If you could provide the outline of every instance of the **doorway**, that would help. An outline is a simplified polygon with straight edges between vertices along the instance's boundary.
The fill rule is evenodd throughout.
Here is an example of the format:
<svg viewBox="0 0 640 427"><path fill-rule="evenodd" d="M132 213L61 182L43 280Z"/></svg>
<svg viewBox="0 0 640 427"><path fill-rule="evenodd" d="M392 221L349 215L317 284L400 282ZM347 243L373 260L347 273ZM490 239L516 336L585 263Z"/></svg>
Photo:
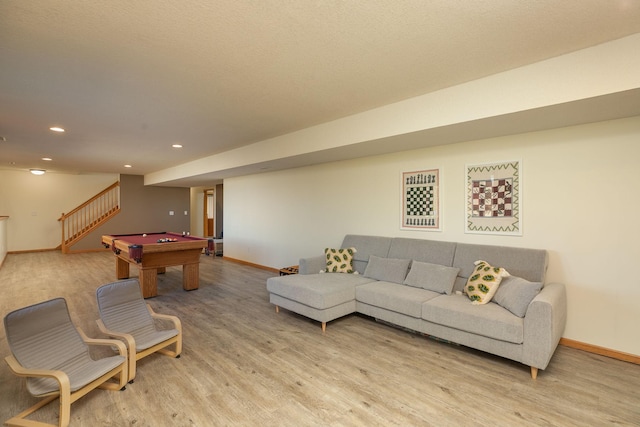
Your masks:
<svg viewBox="0 0 640 427"><path fill-rule="evenodd" d="M204 222L203 227L204 233L204 237L215 237L215 195L215 189L205 189L204 192L204 216L203 214Z"/></svg>
<svg viewBox="0 0 640 427"><path fill-rule="evenodd" d="M223 185L219 184L212 188L207 188L203 190L203 211L203 237L211 237L219 239L222 239L223 233Z"/></svg>

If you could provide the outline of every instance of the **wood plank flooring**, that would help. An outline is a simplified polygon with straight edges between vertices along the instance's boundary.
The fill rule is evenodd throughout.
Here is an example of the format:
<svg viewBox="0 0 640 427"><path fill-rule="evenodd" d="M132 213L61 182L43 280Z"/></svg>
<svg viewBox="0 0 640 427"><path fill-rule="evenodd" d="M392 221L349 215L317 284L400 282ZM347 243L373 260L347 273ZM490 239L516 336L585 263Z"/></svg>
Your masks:
<svg viewBox="0 0 640 427"><path fill-rule="evenodd" d="M533 381L526 366L457 345L447 344L383 324L361 315L350 315L329 323L324 336L318 323L282 309L278 315L268 300L265 283L274 273L219 258L201 256L200 290L183 292L181 267L171 267L159 279L159 296L148 300L156 311L180 316L184 331L184 351L179 360L155 354L139 361L137 379L122 392L96 390L72 405L71 426L83 426L431 426L640 426L640 366L564 347L558 349L548 368ZM98 286L115 280L115 261L111 252L63 255L57 252L9 254L0 270L0 314L3 318L11 310L58 296L66 297L75 322L91 336L97 336L95 290ZM33 403L22 379L13 376L4 362L0 363L0 422ZM56 401L30 418L55 423L58 410ZM3 328L0 334L0 357L9 353Z"/></svg>

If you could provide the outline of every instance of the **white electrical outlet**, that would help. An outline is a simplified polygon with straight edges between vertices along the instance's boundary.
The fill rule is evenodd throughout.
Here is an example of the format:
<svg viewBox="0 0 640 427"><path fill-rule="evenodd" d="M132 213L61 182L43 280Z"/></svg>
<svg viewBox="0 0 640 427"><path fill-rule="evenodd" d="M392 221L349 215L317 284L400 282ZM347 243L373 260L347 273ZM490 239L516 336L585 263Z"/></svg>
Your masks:
<svg viewBox="0 0 640 427"><path fill-rule="evenodd" d="M169 211L169 215L172 216L174 215L174 211Z"/></svg>

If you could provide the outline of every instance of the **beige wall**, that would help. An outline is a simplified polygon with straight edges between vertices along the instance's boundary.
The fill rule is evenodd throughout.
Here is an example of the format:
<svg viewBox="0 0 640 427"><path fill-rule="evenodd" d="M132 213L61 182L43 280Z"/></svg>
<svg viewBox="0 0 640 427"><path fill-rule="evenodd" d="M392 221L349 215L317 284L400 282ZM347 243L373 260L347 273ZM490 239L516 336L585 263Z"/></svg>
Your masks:
<svg viewBox="0 0 640 427"><path fill-rule="evenodd" d="M61 227L58 220L63 212L68 212L97 193L118 180L118 174L61 174L49 172L41 176L32 175L28 171L12 170L0 170L0 215L7 215L11 218L7 221L7 247L9 252L30 250L49 249L57 247L61 242Z"/></svg>
<svg viewBox="0 0 640 427"><path fill-rule="evenodd" d="M338 245L346 232L549 249L550 263L547 279L567 284L569 317L564 337L640 356L640 335L636 326L640 324L640 281L636 272L640 253L637 214L640 210L638 195L640 146L640 117L464 143L235 178L225 180L225 256L276 268L297 263L299 256L319 255L324 247ZM522 186L523 236L508 236L464 234L465 164L522 159ZM404 231L399 229L400 172L431 168L441 169L443 232Z"/></svg>
<svg viewBox="0 0 640 427"><path fill-rule="evenodd" d="M47 173L41 176L34 176L26 171L0 170L0 215L8 215L9 219L5 221L7 229L7 248L9 252L51 249L58 247L61 242L61 225L58 220L62 213L70 211L116 181L121 180L121 213L105 225L99 228L73 247L74 251L101 248L100 235L114 233L133 233L153 231L189 231L190 206L189 201L189 190L182 188L144 186L143 176L108 174L67 174ZM170 209L174 211L175 215L169 216Z"/></svg>
<svg viewBox="0 0 640 427"><path fill-rule="evenodd" d="M191 211L190 222L191 235L203 237L204 233L203 221L204 215L204 201L203 192L209 187L192 187L190 190L190 207Z"/></svg>
<svg viewBox="0 0 640 427"><path fill-rule="evenodd" d="M8 217L0 216L0 266L1 266L6 256L8 251L7 244L7 225Z"/></svg>

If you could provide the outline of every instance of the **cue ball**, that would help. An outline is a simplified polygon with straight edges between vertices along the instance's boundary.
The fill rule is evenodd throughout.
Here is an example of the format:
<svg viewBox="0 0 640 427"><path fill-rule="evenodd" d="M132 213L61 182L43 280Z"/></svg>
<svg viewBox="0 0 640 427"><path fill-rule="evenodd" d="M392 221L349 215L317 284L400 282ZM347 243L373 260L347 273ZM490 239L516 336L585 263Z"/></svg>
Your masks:
<svg viewBox="0 0 640 427"><path fill-rule="evenodd" d="M143 234L143 237L147 237L147 234Z"/></svg>

